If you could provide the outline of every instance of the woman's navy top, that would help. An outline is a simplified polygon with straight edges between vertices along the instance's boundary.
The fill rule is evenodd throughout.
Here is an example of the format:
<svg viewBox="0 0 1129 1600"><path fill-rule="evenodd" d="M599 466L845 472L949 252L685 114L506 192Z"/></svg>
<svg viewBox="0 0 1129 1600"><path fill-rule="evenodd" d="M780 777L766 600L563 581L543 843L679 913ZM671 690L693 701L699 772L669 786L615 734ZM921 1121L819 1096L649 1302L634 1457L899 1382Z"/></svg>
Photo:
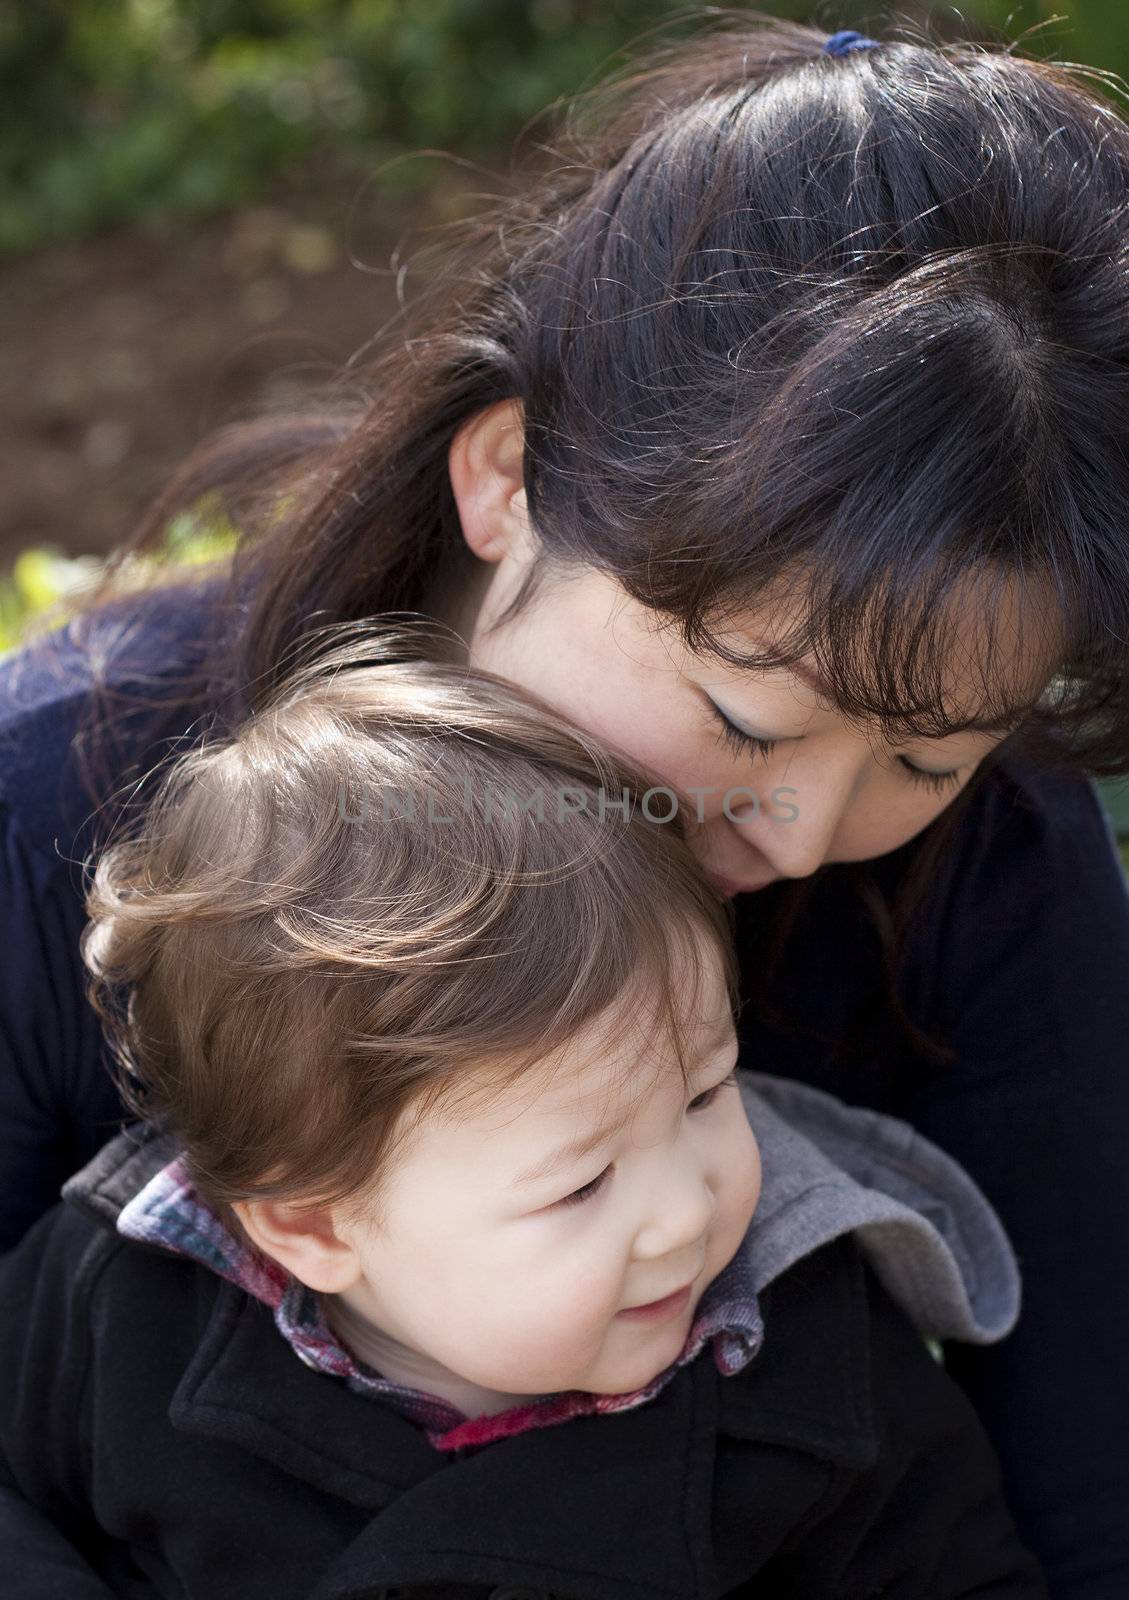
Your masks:
<svg viewBox="0 0 1129 1600"><path fill-rule="evenodd" d="M1001 1457L1007 1496L1023 1537L1044 1563L1056 1600L1126 1600L1129 1586L1129 900L1109 827L1091 784L1012 761L1002 762L971 802L945 867L913 930L900 996L914 1023L956 1048L952 1065L930 1066L886 1008L878 1007L857 1048L844 1053L828 1041L848 1037L882 992L878 938L843 870L826 868L774 982L773 1000L804 1029L772 1024L747 1007L741 1027L744 1062L902 1117L961 1161L997 1207L1019 1255L1025 1302L1017 1331L999 1347L949 1347L946 1363L976 1404ZM58 636L0 664L0 1244L11 1245L57 1198L62 1182L116 1132L121 1114L95 1016L86 999L78 943L83 924L81 863L96 836L91 797L73 739L90 710L91 658ZM199 652L211 619L207 590L155 592L117 616L107 682L111 692L157 699ZM200 707L170 697L155 727L152 712L130 712L113 749L113 774L121 782L199 730ZM742 969L751 973L764 961L772 888L737 902ZM875 864L891 884L911 859L905 846Z"/></svg>

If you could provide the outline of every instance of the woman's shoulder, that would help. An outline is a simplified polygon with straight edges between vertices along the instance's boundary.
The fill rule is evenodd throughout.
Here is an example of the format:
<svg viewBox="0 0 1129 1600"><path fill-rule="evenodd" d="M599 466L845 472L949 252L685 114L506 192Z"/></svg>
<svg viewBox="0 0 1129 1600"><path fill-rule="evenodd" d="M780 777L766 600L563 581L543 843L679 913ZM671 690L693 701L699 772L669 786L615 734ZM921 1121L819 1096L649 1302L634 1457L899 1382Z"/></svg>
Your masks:
<svg viewBox="0 0 1129 1600"><path fill-rule="evenodd" d="M203 708L192 685L211 639L216 583L212 580L157 588L110 602L0 658L0 803L8 828L18 833L31 854L55 862L78 844L103 799L132 774L152 765L169 737L185 731Z"/></svg>
<svg viewBox="0 0 1129 1600"><path fill-rule="evenodd" d="M967 798L938 858L934 859L930 881L917 918L917 938L925 937L930 927L939 938L954 921L976 926L981 941L997 926L1010 932L1035 906L1046 906L1048 893L1070 899L1092 881L1101 881L1115 898L1125 892L1113 834L1093 781L1073 769L1043 765L1022 755L1011 753L995 762ZM925 835L872 863L875 878L891 899L915 870ZM844 884L827 886L842 893Z"/></svg>
<svg viewBox="0 0 1129 1600"><path fill-rule="evenodd" d="M1017 755L1000 761L962 816L933 898L933 917L977 923L982 940L997 928L1009 938L1022 929L1032 938L1031 917L1060 916L1066 906L1097 899L1115 905L1125 898L1125 886L1113 832L1093 781L1073 771L1039 765Z"/></svg>
<svg viewBox="0 0 1129 1600"><path fill-rule="evenodd" d="M1044 766L1020 755L1010 755L998 761L988 781L982 788L964 832L966 848L977 845L990 854L994 846L1014 842L1037 845L1067 843L1079 826L1089 827L1096 821L1104 826L1104 813L1093 781L1074 770Z"/></svg>

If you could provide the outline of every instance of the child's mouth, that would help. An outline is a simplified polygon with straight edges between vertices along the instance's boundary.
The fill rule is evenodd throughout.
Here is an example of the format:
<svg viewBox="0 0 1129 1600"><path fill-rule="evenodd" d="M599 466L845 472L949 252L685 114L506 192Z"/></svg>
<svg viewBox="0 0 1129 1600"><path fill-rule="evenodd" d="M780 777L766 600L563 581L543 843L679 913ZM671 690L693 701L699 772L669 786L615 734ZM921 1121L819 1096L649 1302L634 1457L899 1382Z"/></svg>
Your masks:
<svg viewBox="0 0 1129 1600"><path fill-rule="evenodd" d="M687 1284L683 1288L660 1300L620 1311L617 1316L631 1320L658 1321L672 1317L684 1309L690 1295L692 1284Z"/></svg>

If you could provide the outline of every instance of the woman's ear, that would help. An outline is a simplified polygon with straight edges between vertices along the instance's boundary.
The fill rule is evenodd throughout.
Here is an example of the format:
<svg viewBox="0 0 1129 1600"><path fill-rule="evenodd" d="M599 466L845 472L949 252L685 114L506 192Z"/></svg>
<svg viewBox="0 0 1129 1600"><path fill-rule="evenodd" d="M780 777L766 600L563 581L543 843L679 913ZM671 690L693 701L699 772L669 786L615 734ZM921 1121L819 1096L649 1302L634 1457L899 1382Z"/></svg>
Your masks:
<svg viewBox="0 0 1129 1600"><path fill-rule="evenodd" d="M449 449L448 470L464 536L471 551L483 561L495 563L507 555L527 554L530 539L523 474L523 409L520 400L500 401L473 416L459 428Z"/></svg>
<svg viewBox="0 0 1129 1600"><path fill-rule="evenodd" d="M276 1200L235 1201L233 1208L244 1229L258 1249L284 1267L290 1274L313 1290L325 1293L340 1293L354 1284L361 1275L360 1261L352 1244L340 1233L334 1208L326 1206L317 1207Z"/></svg>

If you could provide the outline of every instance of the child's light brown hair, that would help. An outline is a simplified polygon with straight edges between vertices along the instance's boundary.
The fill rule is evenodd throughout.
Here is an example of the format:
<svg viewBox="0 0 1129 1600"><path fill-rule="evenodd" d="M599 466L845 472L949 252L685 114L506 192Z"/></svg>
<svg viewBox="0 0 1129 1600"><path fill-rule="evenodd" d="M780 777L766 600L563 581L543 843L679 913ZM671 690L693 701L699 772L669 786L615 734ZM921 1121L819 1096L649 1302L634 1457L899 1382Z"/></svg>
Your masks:
<svg viewBox="0 0 1129 1600"><path fill-rule="evenodd" d="M536 698L497 678L449 664L402 657L421 643L405 628L330 637L233 739L196 748L171 767L139 833L116 841L95 863L82 946L93 1001L107 1026L129 1107L178 1133L201 1191L222 1210L254 1196L308 1197L329 1205L375 1194L409 1105L425 1109L486 1074L493 1097L615 1003L670 1030L685 1074L683 1021L699 987L701 949L719 950L731 998L736 992L729 906L698 873L688 842L685 805L670 822L649 821L638 805L650 782Z"/></svg>

